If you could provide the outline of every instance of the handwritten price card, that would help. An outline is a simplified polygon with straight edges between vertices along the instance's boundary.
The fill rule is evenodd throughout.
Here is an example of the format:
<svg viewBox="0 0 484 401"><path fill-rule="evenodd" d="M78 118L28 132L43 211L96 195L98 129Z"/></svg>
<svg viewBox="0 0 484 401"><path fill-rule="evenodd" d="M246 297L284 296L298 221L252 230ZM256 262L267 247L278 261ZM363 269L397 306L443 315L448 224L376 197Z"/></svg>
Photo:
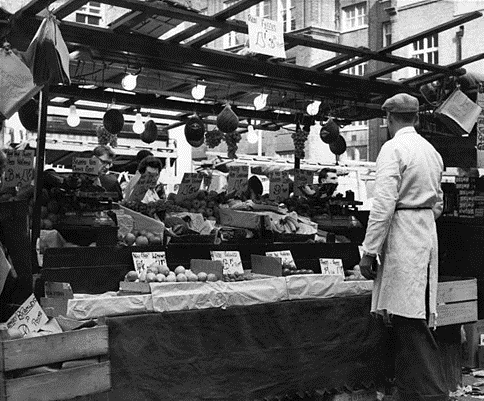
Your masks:
<svg viewBox="0 0 484 401"><path fill-rule="evenodd" d="M249 38L249 50L253 52L280 58L286 58L283 33L283 22L281 21L270 20L266 18L253 16L249 14L247 22Z"/></svg>
<svg viewBox="0 0 484 401"><path fill-rule="evenodd" d="M145 272L150 265L154 264L157 266L167 266L166 255L164 251L154 251L150 252L133 252L132 257L135 269L138 273Z"/></svg>
<svg viewBox="0 0 484 401"><path fill-rule="evenodd" d="M230 166L227 187L227 194L231 193L235 191L235 195L239 195L246 191L248 186L248 172L249 166Z"/></svg>
<svg viewBox="0 0 484 401"><path fill-rule="evenodd" d="M239 251L211 251L211 256L212 260L216 261L218 260L222 262L223 266L223 274L244 273Z"/></svg>
<svg viewBox="0 0 484 401"><path fill-rule="evenodd" d="M294 179L294 196L302 196L304 195L300 189L300 187L304 187L306 185L312 185L313 183L313 172L309 170L295 170Z"/></svg>
<svg viewBox="0 0 484 401"><path fill-rule="evenodd" d="M344 278L344 273L343 264L341 259L329 259L319 258L321 270L321 274L326 275L340 275Z"/></svg>
<svg viewBox="0 0 484 401"><path fill-rule="evenodd" d="M289 266L296 267L295 263L290 250L280 250L282 251L278 251L266 252L266 256L276 257L281 258L283 267Z"/></svg>
<svg viewBox="0 0 484 401"><path fill-rule="evenodd" d="M137 201L141 202L145 196L147 191L155 187L159 178L159 174L154 174L145 172L147 173L142 174L138 181L135 185L131 194L128 200L131 201Z"/></svg>
<svg viewBox="0 0 484 401"><path fill-rule="evenodd" d="M182 180L177 193L176 197L176 201L178 202L191 199L195 197L200 188L203 179L202 175L195 173L185 173Z"/></svg>
<svg viewBox="0 0 484 401"><path fill-rule="evenodd" d="M10 149L6 150L7 162L5 173L5 187L21 187L26 185L30 185L33 179L35 150L21 150Z"/></svg>
<svg viewBox="0 0 484 401"><path fill-rule="evenodd" d="M13 328L18 329L25 334L39 331L49 320L47 316L37 301L33 293L16 311L8 320L6 324L8 329Z"/></svg>
<svg viewBox="0 0 484 401"><path fill-rule="evenodd" d="M289 183L288 174L282 171L278 171L271 174L270 178L269 193L269 198L274 201L281 202L289 198Z"/></svg>
<svg viewBox="0 0 484 401"><path fill-rule="evenodd" d="M75 173L87 174L92 175L98 175L101 167L101 162L96 158L85 158L77 157L73 158L72 167L72 171Z"/></svg>

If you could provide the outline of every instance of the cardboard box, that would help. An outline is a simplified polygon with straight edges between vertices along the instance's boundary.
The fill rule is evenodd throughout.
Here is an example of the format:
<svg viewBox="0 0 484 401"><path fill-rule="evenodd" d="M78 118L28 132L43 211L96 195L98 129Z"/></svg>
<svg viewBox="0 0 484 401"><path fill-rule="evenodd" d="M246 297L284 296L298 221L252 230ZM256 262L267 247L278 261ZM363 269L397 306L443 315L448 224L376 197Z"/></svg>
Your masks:
<svg viewBox="0 0 484 401"><path fill-rule="evenodd" d="M262 212L257 212L234 210L227 208L220 208L219 212L220 216L220 224L224 226L252 229L261 229L261 216L264 220L266 229L269 230L271 229L271 222L270 215Z"/></svg>

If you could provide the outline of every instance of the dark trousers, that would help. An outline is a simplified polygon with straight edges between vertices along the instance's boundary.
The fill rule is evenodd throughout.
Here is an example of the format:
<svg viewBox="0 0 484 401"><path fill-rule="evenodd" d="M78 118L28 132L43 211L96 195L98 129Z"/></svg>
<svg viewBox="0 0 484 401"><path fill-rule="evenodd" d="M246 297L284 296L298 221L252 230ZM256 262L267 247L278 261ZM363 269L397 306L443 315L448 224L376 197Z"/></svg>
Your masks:
<svg viewBox="0 0 484 401"><path fill-rule="evenodd" d="M445 401L449 399L449 388L446 379L439 348L435 339L433 330L429 329L424 319L411 319L393 315L391 319L392 327L388 327L388 332L386 355L387 377L394 376L396 386L398 393L397 400L408 401Z"/></svg>

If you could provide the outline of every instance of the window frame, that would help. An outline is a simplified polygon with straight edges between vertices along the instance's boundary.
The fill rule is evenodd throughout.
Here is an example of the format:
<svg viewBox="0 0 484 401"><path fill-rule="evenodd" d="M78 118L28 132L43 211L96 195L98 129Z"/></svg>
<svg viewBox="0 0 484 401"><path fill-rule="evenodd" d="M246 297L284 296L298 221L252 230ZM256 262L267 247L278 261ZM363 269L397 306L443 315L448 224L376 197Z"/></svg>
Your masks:
<svg viewBox="0 0 484 401"><path fill-rule="evenodd" d="M346 6L341 8L342 18L342 22L341 24L343 32L361 29L368 26L368 12L367 1Z"/></svg>

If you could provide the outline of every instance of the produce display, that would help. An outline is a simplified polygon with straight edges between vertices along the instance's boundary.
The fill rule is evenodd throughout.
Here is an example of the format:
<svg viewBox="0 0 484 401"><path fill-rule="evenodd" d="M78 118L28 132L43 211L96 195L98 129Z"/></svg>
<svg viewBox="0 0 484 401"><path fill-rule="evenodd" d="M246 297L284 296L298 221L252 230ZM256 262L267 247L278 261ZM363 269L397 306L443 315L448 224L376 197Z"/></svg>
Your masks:
<svg viewBox="0 0 484 401"><path fill-rule="evenodd" d="M125 281L136 282L145 282L147 283L154 282L212 282L217 281L217 277L215 274L211 273L200 272L196 274L189 269L187 269L183 266L177 266L173 272L166 266L153 263L146 270L139 273L134 270L128 272L125 277Z"/></svg>

